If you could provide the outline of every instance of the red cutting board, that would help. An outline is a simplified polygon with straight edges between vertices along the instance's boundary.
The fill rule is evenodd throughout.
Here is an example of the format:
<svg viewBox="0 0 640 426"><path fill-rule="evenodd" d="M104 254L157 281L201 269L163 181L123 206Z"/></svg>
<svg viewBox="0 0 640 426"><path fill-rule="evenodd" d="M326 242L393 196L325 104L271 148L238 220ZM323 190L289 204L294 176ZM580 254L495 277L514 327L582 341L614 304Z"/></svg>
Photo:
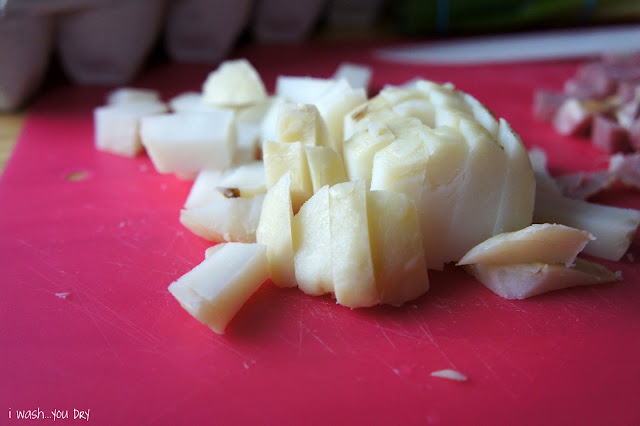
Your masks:
<svg viewBox="0 0 640 426"><path fill-rule="evenodd" d="M50 417L53 410L67 411L71 423L77 410L89 411L89 422L103 425L195 424L640 424L640 266L629 259L605 265L623 272L624 282L558 291L522 301L505 301L456 268L430 273L431 291L402 308L382 307L352 310L335 304L330 297L312 298L295 289L278 289L267 281L240 311L220 337L189 316L167 291L167 286L202 260L207 243L179 225L178 213L191 185L172 176L157 174L146 155L128 160L93 149L92 108L102 103L107 89L60 87L49 90L34 103L14 153L0 183L0 354L0 423L17 424L17 410L36 410L33 414ZM253 47L236 52L236 56L248 56L273 90L276 74L329 76L341 60L371 64L374 92L387 83L397 84L418 76L452 83L476 96L520 132L527 146L546 148L554 174L606 167L607 158L583 141L559 137L547 124L536 122L531 116L532 90L541 86L557 89L575 71L576 62L561 62L464 67L408 66L376 61L368 47L328 45ZM159 89L166 99L184 90L198 90L211 66L160 65L146 72L134 85ZM640 195L617 187L597 199L606 204L640 208ZM470 377L464 384L430 376L431 371L452 368ZM640 259L640 244L637 237L629 252ZM67 299L55 296L68 291Z"/></svg>

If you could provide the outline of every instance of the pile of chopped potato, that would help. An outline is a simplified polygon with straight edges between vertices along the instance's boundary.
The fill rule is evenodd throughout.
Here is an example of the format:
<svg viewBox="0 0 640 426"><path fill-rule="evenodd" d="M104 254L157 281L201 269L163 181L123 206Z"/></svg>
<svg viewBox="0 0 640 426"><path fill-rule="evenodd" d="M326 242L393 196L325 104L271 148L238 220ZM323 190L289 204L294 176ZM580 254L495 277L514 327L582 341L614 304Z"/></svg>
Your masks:
<svg viewBox="0 0 640 426"><path fill-rule="evenodd" d="M627 250L640 222L639 211L601 206L564 197L541 163L532 161L520 139L505 120L497 118L476 99L447 85L419 79L403 86L387 86L370 99L365 92L371 73L365 66L345 65L330 79L288 76L278 77L275 94L269 97L256 70L245 60L226 61L208 76L201 93L185 93L169 101L170 113L154 91L125 88L110 94L108 105L95 109L96 148L131 157L144 147L158 172L195 180L180 216L181 223L199 236L219 244L208 249L204 261L168 287L170 291L188 312L219 334L242 305L269 277L276 286L296 287L311 295L332 294L339 304L353 308L380 304L401 305L422 295L429 290L428 269L442 270L445 264L455 262L503 298L522 298L568 286L613 281L621 277L602 266L576 257L581 252L617 261Z"/></svg>

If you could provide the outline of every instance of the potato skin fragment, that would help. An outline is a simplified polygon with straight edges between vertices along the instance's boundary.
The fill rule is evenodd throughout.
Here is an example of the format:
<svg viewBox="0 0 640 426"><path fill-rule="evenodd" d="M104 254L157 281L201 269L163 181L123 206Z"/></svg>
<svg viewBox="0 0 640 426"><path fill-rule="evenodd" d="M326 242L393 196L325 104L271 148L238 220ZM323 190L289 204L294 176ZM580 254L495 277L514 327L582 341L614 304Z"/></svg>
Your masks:
<svg viewBox="0 0 640 426"><path fill-rule="evenodd" d="M241 196L240 191L238 188L227 188L219 187L218 189L222 194L225 198L238 198Z"/></svg>

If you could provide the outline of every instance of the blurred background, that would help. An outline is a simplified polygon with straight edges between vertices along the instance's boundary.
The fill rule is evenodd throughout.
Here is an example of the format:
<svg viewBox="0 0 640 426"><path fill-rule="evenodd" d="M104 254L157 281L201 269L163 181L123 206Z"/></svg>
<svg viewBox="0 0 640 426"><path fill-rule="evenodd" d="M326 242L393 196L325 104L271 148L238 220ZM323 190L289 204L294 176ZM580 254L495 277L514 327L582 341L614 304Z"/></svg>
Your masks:
<svg viewBox="0 0 640 426"><path fill-rule="evenodd" d="M154 59L215 64L224 58L236 47L245 43L297 43L310 40L342 41L357 40L437 40L507 32L523 32L542 29L583 27L640 21L640 0L486 0L481 2L466 0L159 0L0 0L0 111L10 111L23 107L41 86L48 72L57 71L74 83L96 85L124 85Z"/></svg>

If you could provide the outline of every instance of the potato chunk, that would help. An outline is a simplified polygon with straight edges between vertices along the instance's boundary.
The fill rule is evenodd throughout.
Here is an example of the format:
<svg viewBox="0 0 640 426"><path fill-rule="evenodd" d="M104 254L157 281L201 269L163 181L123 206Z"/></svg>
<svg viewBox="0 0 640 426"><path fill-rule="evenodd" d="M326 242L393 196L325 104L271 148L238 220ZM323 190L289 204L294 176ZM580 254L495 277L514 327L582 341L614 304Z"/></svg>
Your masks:
<svg viewBox="0 0 640 426"><path fill-rule="evenodd" d="M243 305L268 277L268 269L266 253L266 246L259 244L227 243L208 257L201 263L174 282L168 288L170 292L180 303L185 310L216 333L223 334L227 325Z"/></svg>
<svg viewBox="0 0 640 426"><path fill-rule="evenodd" d="M265 196L256 233L256 241L267 246L267 256L269 263L270 276L275 285L282 287L293 287L297 285L295 277L292 232L292 224L293 216L291 192L291 175L288 171L279 179L277 183L268 190Z"/></svg>

